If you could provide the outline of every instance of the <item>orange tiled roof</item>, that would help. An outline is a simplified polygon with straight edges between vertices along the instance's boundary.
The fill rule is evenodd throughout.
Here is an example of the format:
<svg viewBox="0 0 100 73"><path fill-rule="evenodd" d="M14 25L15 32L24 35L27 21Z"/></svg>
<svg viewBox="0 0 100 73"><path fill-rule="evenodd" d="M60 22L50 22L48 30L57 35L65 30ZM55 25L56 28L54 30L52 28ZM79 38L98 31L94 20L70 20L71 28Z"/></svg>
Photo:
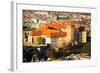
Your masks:
<svg viewBox="0 0 100 73"><path fill-rule="evenodd" d="M66 35L66 33L59 30L56 30L46 29L44 30L39 31L35 32L31 32L33 33L30 35L35 36L39 36L44 35L48 37L62 37Z"/></svg>
<svg viewBox="0 0 100 73"><path fill-rule="evenodd" d="M75 23L75 21L67 21L66 24L69 24L74 25Z"/></svg>
<svg viewBox="0 0 100 73"><path fill-rule="evenodd" d="M47 24L39 28L41 29L38 30L44 30L49 28L47 27L50 27L56 29L66 29L68 25L75 25L75 28L79 28L80 26L80 24L76 24L75 21L67 21L66 24Z"/></svg>
<svg viewBox="0 0 100 73"><path fill-rule="evenodd" d="M35 36L39 36L44 35L48 37L61 37L66 36L67 33L60 30L62 27L63 29L67 28L67 24L47 24L45 25L39 28L41 29L37 30L39 31L33 32L29 35ZM69 21L68 24L71 24L75 25L75 28L80 28L80 24L76 24L73 22ZM48 27L55 28L53 29L49 29ZM56 30L55 31L55 29L56 29Z"/></svg>
<svg viewBox="0 0 100 73"><path fill-rule="evenodd" d="M78 29L80 28L80 24L75 24L75 28Z"/></svg>
<svg viewBox="0 0 100 73"><path fill-rule="evenodd" d="M45 26L55 28L55 29L59 29L63 28L63 29L67 28L67 24L48 24Z"/></svg>

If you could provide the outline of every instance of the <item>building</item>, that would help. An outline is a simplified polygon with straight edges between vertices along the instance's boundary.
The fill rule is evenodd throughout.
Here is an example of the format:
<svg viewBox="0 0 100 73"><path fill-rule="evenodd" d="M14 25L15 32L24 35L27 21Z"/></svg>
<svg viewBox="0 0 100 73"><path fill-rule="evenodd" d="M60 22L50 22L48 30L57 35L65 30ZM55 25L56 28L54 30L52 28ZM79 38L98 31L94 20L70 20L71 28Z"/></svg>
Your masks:
<svg viewBox="0 0 100 73"><path fill-rule="evenodd" d="M75 29L79 29L80 28L80 24L76 24L73 22L68 22L65 24L46 24L40 27L38 31L31 31L29 34L28 38L29 40L28 41L29 45L36 46L50 44L52 44L57 47L63 47L63 46L68 44L73 41L74 41L75 37L75 33L74 35L75 31L74 33Z"/></svg>

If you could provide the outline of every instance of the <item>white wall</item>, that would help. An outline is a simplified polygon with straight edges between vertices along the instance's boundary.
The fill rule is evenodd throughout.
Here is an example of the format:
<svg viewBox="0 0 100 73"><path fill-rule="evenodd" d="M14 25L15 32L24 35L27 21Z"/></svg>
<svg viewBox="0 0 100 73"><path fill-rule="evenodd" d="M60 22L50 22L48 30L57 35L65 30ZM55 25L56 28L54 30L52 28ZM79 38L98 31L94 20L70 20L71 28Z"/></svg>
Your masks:
<svg viewBox="0 0 100 73"><path fill-rule="evenodd" d="M51 42L51 38L50 37L46 37L46 45L47 43L50 44Z"/></svg>
<svg viewBox="0 0 100 73"><path fill-rule="evenodd" d="M100 41L99 43L100 39L100 31L99 33L100 29L100 6L99 4L100 2L96 2L100 0L32 0L35 2L33 3L41 4L39 3L44 4L49 4L64 5L74 5L78 6L82 5L81 6L85 5L86 7L89 6L97 6L98 12L96 13L98 13L97 17L98 23L97 25L93 25L95 30L95 37L92 37L95 39L95 43L93 44L97 45L94 47L98 49L98 66L96 67L88 67L84 68L86 67L80 68L81 67L77 68L69 68L59 69L53 70L39 71L39 70L36 72L32 71L35 73L99 73L100 69L100 56L99 58L100 54ZM0 53L0 73L10 73L11 71L9 70L10 64L10 55L11 57L10 52L11 54L10 50L11 52L10 47L10 32L11 34L10 28L11 30L10 21L10 0L0 0L0 50L1 48ZM28 73L30 72L25 72Z"/></svg>

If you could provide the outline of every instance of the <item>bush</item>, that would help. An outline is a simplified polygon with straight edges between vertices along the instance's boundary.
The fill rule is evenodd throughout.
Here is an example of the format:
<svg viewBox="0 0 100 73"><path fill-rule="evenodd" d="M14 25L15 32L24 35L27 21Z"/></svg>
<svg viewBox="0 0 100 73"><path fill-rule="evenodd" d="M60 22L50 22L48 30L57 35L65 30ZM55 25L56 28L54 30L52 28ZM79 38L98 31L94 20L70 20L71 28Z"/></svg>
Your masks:
<svg viewBox="0 0 100 73"><path fill-rule="evenodd" d="M90 44L85 43L85 45L84 43L82 48L80 48L80 52L83 53L89 53L90 56L91 54L91 48Z"/></svg>
<svg viewBox="0 0 100 73"><path fill-rule="evenodd" d="M69 54L73 53L75 54L82 53L89 53L90 56L91 54L91 47L89 46L92 46L88 43L80 43L77 45L72 45L74 46L68 45L67 49L68 51L67 55L68 54Z"/></svg>

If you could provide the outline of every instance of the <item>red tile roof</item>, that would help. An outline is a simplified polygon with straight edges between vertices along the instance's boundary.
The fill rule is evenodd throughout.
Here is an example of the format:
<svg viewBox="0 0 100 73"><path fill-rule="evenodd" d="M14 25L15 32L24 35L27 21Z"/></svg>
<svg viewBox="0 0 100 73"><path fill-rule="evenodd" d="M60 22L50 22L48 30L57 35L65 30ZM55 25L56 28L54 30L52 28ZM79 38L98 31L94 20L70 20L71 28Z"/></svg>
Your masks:
<svg viewBox="0 0 100 73"><path fill-rule="evenodd" d="M60 29L63 28L63 29L67 28L67 24L48 24L45 26L51 27L56 29Z"/></svg>
<svg viewBox="0 0 100 73"><path fill-rule="evenodd" d="M44 35L48 37L62 37L66 35L66 32L63 32L59 30L56 30L47 29L39 31L35 32L31 32L33 33L30 35L35 36L39 36Z"/></svg>
<svg viewBox="0 0 100 73"><path fill-rule="evenodd" d="M66 29L69 23L69 25L75 25L75 28L78 28L76 29L80 28L80 24L74 24L76 23L72 21L68 21L70 22L67 22L67 24L45 24L44 26L40 27L40 29L39 30L35 32L34 31L29 35L35 36L39 36L44 35L48 37L61 37L66 36L67 32L64 32L59 29ZM53 29L50 29L51 28Z"/></svg>
<svg viewBox="0 0 100 73"><path fill-rule="evenodd" d="M78 29L80 28L80 24L75 24L75 28Z"/></svg>

